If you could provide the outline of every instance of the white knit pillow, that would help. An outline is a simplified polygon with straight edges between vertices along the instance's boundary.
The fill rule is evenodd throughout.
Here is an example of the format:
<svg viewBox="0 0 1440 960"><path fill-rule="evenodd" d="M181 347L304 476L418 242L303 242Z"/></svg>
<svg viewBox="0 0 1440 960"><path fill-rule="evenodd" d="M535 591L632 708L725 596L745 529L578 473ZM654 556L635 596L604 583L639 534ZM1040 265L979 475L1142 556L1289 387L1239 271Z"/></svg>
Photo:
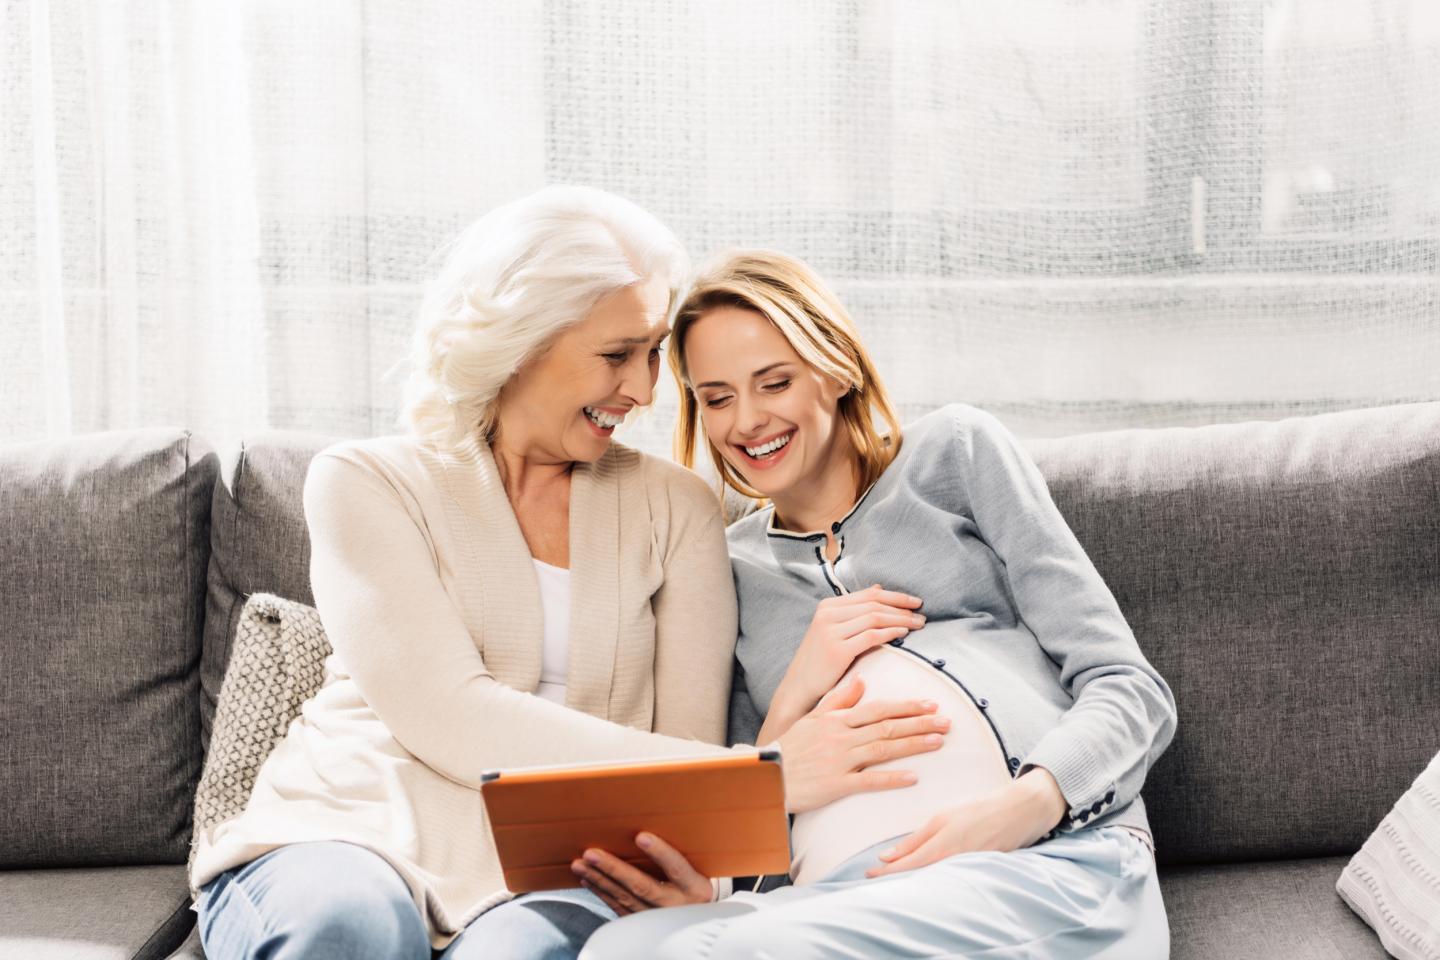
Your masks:
<svg viewBox="0 0 1440 960"><path fill-rule="evenodd" d="M1343 870L1335 888L1344 901L1376 931L1387 952L1402 960L1440 960L1440 754L1436 755Z"/></svg>
<svg viewBox="0 0 1440 960"><path fill-rule="evenodd" d="M323 665L332 650L314 607L258 592L247 599L238 621L217 705L209 750L195 798L191 849L187 871L193 875L195 839L202 831L240 814L247 804L260 767L285 734L304 703L319 690L323 680Z"/></svg>

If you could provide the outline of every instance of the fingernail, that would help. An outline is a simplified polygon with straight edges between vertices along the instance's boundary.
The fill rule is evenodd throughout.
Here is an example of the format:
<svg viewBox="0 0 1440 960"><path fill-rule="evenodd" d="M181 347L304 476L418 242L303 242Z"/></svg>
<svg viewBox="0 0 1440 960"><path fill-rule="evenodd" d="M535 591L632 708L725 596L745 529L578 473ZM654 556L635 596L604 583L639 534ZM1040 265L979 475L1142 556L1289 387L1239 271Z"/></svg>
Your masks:
<svg viewBox="0 0 1440 960"><path fill-rule="evenodd" d="M891 848L879 854L880 859L884 860L888 860L894 857L896 852L895 848Z"/></svg>
<svg viewBox="0 0 1440 960"><path fill-rule="evenodd" d="M580 860L572 861L571 867L572 871L578 875L583 875L586 869L585 865Z"/></svg>
<svg viewBox="0 0 1440 960"><path fill-rule="evenodd" d="M584 860L590 864L598 864L600 861L599 852L592 850L587 850L584 854Z"/></svg>
<svg viewBox="0 0 1440 960"><path fill-rule="evenodd" d="M943 736L936 733L925 735L925 744L932 746L937 746L943 743Z"/></svg>
<svg viewBox="0 0 1440 960"><path fill-rule="evenodd" d="M933 710L938 708L938 703L931 700L922 700L920 703L921 707L926 710Z"/></svg>
<svg viewBox="0 0 1440 960"><path fill-rule="evenodd" d="M916 783L918 778L916 774L912 772L905 772L901 774L901 781L908 784Z"/></svg>
<svg viewBox="0 0 1440 960"><path fill-rule="evenodd" d="M950 728L951 720L947 717L935 717L935 724L942 730Z"/></svg>
<svg viewBox="0 0 1440 960"><path fill-rule="evenodd" d="M646 833L641 833L637 835L636 842L642 848L649 848L652 842L652 836Z"/></svg>

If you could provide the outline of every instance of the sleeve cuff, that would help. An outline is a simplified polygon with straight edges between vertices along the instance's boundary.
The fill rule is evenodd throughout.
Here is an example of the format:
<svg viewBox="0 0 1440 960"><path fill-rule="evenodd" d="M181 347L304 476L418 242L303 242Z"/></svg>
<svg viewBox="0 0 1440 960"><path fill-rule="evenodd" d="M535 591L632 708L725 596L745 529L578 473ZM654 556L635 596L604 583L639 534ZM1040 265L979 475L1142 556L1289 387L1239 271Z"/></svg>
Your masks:
<svg viewBox="0 0 1440 960"><path fill-rule="evenodd" d="M1020 774L1033 767L1043 767L1053 775L1067 803L1066 815L1057 830L1063 831L1084 826L1092 819L1100 816L1116 802L1116 785L1099 760L1084 744L1074 740L1067 742L1048 738L1042 740L1021 766Z"/></svg>

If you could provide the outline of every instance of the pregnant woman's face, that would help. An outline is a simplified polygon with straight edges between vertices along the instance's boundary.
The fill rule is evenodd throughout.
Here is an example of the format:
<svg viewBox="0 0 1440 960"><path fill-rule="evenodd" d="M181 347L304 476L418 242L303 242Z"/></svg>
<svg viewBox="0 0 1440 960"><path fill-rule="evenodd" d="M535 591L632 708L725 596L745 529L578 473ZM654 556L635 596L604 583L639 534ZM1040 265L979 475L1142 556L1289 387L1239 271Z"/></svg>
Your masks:
<svg viewBox="0 0 1440 960"><path fill-rule="evenodd" d="M685 346L688 372L698 400L707 437L752 488L779 503L818 488L822 478L845 462L850 449L837 424L837 404L846 389L805 363L782 333L760 313L740 307L724 306L709 311L689 328Z"/></svg>
<svg viewBox="0 0 1440 960"><path fill-rule="evenodd" d="M497 416L497 442L508 451L544 462L596 461L605 451L615 428L633 408L650 404L658 373L660 343L668 333L666 318L669 290L664 277L658 277L628 286L602 299L583 320L556 336L549 346L522 367L500 391Z"/></svg>

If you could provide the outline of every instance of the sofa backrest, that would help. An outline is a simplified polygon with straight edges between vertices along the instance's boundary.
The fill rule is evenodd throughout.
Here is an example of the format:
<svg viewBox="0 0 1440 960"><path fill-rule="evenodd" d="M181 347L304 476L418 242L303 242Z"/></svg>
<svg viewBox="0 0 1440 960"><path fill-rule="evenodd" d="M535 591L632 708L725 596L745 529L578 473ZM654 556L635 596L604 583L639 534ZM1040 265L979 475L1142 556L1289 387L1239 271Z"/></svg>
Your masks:
<svg viewBox="0 0 1440 960"><path fill-rule="evenodd" d="M1195 862L1347 854L1357 847L1440 747L1440 402L1340 412L1293 419L1184 429L1130 430L1030 443L1057 504L1116 596L1146 654L1174 690L1180 717L1175 740L1148 777L1144 794L1163 862Z"/></svg>
<svg viewBox="0 0 1440 960"><path fill-rule="evenodd" d="M1064 516L1115 594L1144 651L1173 689L1181 716L1176 738L1150 775L1144 792L1162 863L1198 862L1346 854L1355 849L1440 746L1440 403L1422 403L1235 425L1107 432L1027 443ZM213 707L241 595L261 590L310 603L307 545L300 502L305 467L329 438L282 435L253 438L228 467L216 492L206 634L205 687Z"/></svg>
<svg viewBox="0 0 1440 960"><path fill-rule="evenodd" d="M313 456L337 438L296 432L270 431L257 434L222 452L219 481L215 484L211 506L211 551L205 603L204 649L201 665L201 737L208 749L214 713L238 617L248 595L266 592L313 606L309 577L310 552L301 499L306 472Z"/></svg>
<svg viewBox="0 0 1440 960"><path fill-rule="evenodd" d="M208 504L218 472L218 460L203 442L182 430L157 429L98 434L63 441L0 445L0 774L0 868L184 862L187 856L191 805L202 758L198 726L198 670L204 579L208 561Z"/></svg>

